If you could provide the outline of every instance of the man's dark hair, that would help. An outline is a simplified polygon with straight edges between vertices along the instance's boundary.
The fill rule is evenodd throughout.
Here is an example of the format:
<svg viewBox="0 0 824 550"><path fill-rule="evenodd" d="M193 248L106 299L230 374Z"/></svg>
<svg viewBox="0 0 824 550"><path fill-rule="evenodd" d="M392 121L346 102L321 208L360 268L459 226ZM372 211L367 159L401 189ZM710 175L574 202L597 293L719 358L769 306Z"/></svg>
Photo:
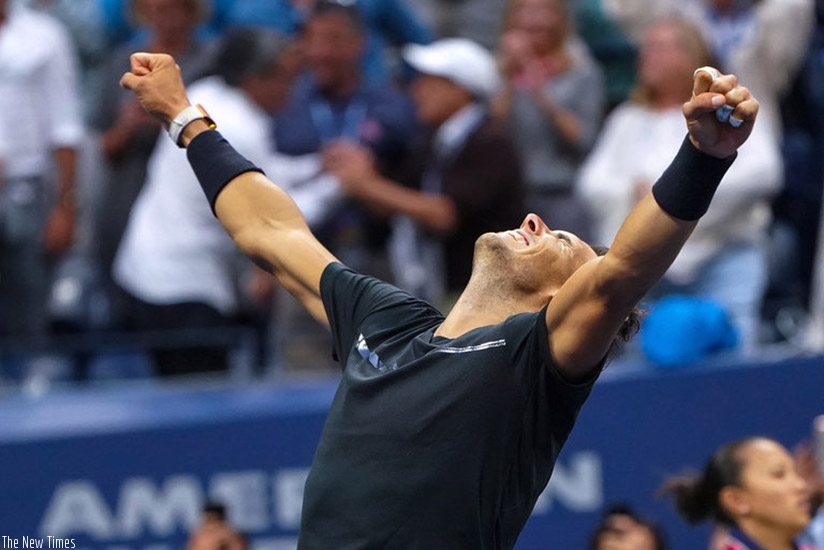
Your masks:
<svg viewBox="0 0 824 550"><path fill-rule="evenodd" d="M263 74L270 70L286 47L288 42L285 38L274 30L256 27L236 27L227 31L221 41L219 51L215 60L212 73L222 77L230 87L239 87L247 77L258 74Z"/></svg>
<svg viewBox="0 0 824 550"><path fill-rule="evenodd" d="M317 17L333 14L337 15L341 15L350 23L352 27L357 33L362 34L366 33L366 25L362 15L361 11L357 6L355 0L318 0L312 9L307 20L308 21Z"/></svg>
<svg viewBox="0 0 824 550"><path fill-rule="evenodd" d="M629 518L638 525L648 530L653 537L656 550L666 550L668 546L666 537L661 527L656 523L640 515L630 506L624 503L615 503L607 508L600 523L594 529L590 537L588 546L589 550L597 550L602 536L607 533L615 531L610 520L613 517L618 515L625 516Z"/></svg>
<svg viewBox="0 0 824 550"><path fill-rule="evenodd" d="M225 521L226 517L226 508L224 504L217 502L213 501L209 501L204 505L203 512L206 515L210 515L221 521Z"/></svg>

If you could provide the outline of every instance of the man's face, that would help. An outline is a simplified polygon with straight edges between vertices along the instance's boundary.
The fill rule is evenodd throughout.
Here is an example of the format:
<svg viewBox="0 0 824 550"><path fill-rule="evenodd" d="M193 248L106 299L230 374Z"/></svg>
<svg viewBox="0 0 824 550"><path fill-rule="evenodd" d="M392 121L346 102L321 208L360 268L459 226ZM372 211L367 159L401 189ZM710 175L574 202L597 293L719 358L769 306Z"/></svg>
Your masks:
<svg viewBox="0 0 824 550"><path fill-rule="evenodd" d="M286 103L299 67L298 52L293 48L289 48L284 52L280 54L277 61L264 73L257 75L251 76L245 84L246 91L261 108L270 113L276 112Z"/></svg>
<svg viewBox="0 0 824 550"><path fill-rule="evenodd" d="M431 75L421 74L415 78L411 87L412 96L415 103L417 116L423 123L434 126L438 126L447 120L456 112L471 101L471 97L464 89L445 78Z"/></svg>
<svg viewBox="0 0 824 550"><path fill-rule="evenodd" d="M564 11L563 0L520 0L512 4L509 22L509 30L517 30L526 38L531 49L536 52L545 52L549 45L556 44L564 39L566 24L566 16Z"/></svg>
<svg viewBox="0 0 824 550"><path fill-rule="evenodd" d="M565 231L552 231L540 217L534 214L528 214L518 229L481 235L476 248L479 252L478 257L483 261L492 262L496 271L509 279L516 287L525 292L544 292L558 288L583 264L597 257L595 251L586 243L575 235Z"/></svg>
<svg viewBox="0 0 824 550"><path fill-rule="evenodd" d="M196 18L197 14L188 3L182 0L143 0L141 6L142 14L148 27L162 36L171 36L190 33L197 23Z"/></svg>
<svg viewBox="0 0 824 550"><path fill-rule="evenodd" d="M308 65L321 87L334 87L340 82L349 77L353 71L359 70L364 44L364 39L346 16L338 13L329 13L314 17L308 22L304 37L305 58Z"/></svg>
<svg viewBox="0 0 824 550"><path fill-rule="evenodd" d="M608 529L599 537L597 550L655 550L656 546L655 538L650 528L643 524L637 522L632 517L621 514L615 514L609 518L607 523Z"/></svg>
<svg viewBox="0 0 824 550"><path fill-rule="evenodd" d="M794 461L786 449L774 441L758 439L751 443L741 451L741 459L744 463L738 486L733 489L737 494L740 507L736 514L751 523L758 524L776 532L783 532L796 536L810 520L810 498L809 487L804 479L797 472Z"/></svg>
<svg viewBox="0 0 824 550"><path fill-rule="evenodd" d="M680 29L672 23L664 22L651 26L646 32L639 51L638 74L643 85L652 90L658 90L672 84L691 80L695 62L684 43Z"/></svg>

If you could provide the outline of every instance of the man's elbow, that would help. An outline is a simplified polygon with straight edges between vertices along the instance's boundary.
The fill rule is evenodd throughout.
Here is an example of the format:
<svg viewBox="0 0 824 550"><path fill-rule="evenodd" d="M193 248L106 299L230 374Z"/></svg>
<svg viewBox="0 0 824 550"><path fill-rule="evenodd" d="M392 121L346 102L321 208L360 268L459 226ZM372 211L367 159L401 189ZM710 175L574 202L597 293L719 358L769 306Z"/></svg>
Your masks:
<svg viewBox="0 0 824 550"><path fill-rule="evenodd" d="M255 260L256 263L259 263L259 259L265 258L265 241L261 231L251 227L244 227L234 231L228 231L236 247L245 255ZM269 268L267 271L271 271Z"/></svg>
<svg viewBox="0 0 824 550"><path fill-rule="evenodd" d="M625 309L629 310L635 307L648 290L663 276L663 271L659 270L653 271L635 263L613 258L608 253L600 262L595 279L596 292L600 295L609 308Z"/></svg>

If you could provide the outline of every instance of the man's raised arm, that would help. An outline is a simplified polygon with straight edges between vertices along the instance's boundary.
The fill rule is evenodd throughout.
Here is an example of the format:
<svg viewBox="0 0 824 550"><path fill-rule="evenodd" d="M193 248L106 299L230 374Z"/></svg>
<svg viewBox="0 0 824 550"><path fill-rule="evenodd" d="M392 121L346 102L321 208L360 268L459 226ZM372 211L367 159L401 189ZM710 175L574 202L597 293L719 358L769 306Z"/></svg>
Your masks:
<svg viewBox="0 0 824 550"><path fill-rule="evenodd" d="M668 269L700 218L706 211L718 184L752 130L759 105L746 88L739 86L735 75L721 75L713 68L702 68L696 71L692 99L682 106L689 135L675 159L648 194L635 207L624 222L607 254L585 264L563 285L551 302L547 312L550 349L561 371L570 379L580 379L587 376L608 351L620 326L635 306Z"/></svg>
<svg viewBox="0 0 824 550"><path fill-rule="evenodd" d="M278 278L279 282L301 302L313 316L324 324L328 323L319 295L319 285L322 272L329 263L338 260L314 238L296 204L285 192L264 176L260 170L239 154L214 130L210 120L191 110L179 69L172 57L162 54L135 53L131 57L131 71L122 76L121 85L133 91L147 111L160 120L166 128L176 124L178 130L178 144L186 148L189 161L217 217L240 250ZM174 119L185 114L181 124Z"/></svg>

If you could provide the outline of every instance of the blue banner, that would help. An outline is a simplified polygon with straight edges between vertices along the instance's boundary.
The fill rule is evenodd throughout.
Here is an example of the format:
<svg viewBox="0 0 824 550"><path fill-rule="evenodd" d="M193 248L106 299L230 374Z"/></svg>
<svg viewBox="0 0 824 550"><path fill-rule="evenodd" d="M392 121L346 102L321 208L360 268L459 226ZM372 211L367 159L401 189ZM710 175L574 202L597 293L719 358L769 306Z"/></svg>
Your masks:
<svg viewBox="0 0 824 550"><path fill-rule="evenodd" d="M170 550L182 548L189 532L199 523L201 510L208 498L225 502L231 522L248 536L252 550L291 550L295 548L303 484L335 388L332 382L256 388L178 389L160 386L50 394L37 399L10 398L0 402L0 538L4 547ZM519 550L583 549L606 504L625 501L664 526L673 550L705 548L709 528L691 529L673 513L669 502L655 498L655 491L667 477L691 467L697 469L719 444L735 438L762 433L791 446L808 437L813 417L824 412L824 358L816 357L775 363L659 371L613 367L605 373L582 412L553 476L517 546Z"/></svg>

